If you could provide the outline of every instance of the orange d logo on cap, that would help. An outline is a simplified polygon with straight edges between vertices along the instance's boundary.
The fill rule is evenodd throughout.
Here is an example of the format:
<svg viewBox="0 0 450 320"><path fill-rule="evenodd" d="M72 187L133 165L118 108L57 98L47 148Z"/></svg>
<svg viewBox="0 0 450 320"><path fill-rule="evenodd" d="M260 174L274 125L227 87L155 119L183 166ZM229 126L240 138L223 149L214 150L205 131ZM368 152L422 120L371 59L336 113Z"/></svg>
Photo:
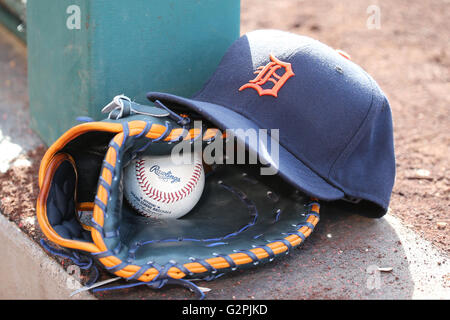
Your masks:
<svg viewBox="0 0 450 320"><path fill-rule="evenodd" d="M257 68L256 74L258 74L255 79L251 80L246 84L240 87L239 92L247 88L252 88L256 90L260 96L269 95L277 97L279 91L283 86L289 78L295 75L293 71L290 63L286 63L281 61L275 57L271 53L270 57L271 61L265 66L261 66ZM265 88L261 87L270 81L274 84L271 88ZM276 71L284 68L284 73L281 75L276 72Z"/></svg>

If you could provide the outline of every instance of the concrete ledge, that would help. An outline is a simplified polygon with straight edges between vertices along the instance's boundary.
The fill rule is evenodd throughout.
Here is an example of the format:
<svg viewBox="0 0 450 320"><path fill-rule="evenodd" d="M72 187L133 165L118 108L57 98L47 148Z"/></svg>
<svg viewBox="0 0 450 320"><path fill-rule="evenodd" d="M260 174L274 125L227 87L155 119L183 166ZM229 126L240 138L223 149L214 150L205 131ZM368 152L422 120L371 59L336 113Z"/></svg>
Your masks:
<svg viewBox="0 0 450 320"><path fill-rule="evenodd" d="M70 275L55 261L48 256L34 241L30 239L13 223L0 214L0 250L1 254L0 267L0 299L96 299L89 292L83 292L71 297L69 296L73 291L82 287L80 283L75 277Z"/></svg>

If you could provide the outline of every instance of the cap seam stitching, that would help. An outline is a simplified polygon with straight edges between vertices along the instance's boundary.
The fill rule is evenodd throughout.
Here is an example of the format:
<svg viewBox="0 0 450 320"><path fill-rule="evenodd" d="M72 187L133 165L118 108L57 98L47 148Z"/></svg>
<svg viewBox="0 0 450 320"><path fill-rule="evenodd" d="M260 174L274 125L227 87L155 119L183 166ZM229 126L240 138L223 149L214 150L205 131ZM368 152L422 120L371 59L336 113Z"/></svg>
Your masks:
<svg viewBox="0 0 450 320"><path fill-rule="evenodd" d="M374 106L375 96L374 92L375 90L374 84L372 80L366 73L363 69L366 78L368 79L372 86L372 92L371 101L367 112L354 134L350 137L348 142L345 147L337 156L330 167L330 169L327 176L327 179L331 179L332 174L335 172L337 163L345 154L350 154L350 150L349 152L347 149L356 142L354 141L363 128ZM351 150L354 151L354 148Z"/></svg>

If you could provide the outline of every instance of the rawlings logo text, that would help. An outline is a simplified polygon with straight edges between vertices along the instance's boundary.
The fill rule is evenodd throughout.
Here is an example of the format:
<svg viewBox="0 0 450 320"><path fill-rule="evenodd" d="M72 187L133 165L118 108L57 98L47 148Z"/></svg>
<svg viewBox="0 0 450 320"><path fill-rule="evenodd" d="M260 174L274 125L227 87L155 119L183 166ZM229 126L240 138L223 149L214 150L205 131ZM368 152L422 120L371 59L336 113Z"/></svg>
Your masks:
<svg viewBox="0 0 450 320"><path fill-rule="evenodd" d="M173 175L171 171L170 170L166 172L161 170L159 165L153 165L150 169L149 171L155 173L158 177L160 179L166 182L170 181L171 184L180 182L180 178Z"/></svg>

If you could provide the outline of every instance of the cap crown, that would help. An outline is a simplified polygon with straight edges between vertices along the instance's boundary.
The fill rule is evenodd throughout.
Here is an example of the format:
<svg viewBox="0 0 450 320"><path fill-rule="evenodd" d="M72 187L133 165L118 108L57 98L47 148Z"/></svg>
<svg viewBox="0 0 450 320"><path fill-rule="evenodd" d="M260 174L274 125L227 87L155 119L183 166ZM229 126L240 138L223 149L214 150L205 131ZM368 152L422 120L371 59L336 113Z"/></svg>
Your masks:
<svg viewBox="0 0 450 320"><path fill-rule="evenodd" d="M342 190L346 195L371 201L386 209L388 205L395 174L395 164L390 107L386 97L376 83L363 69L328 46L310 38L276 30L259 30L247 34L235 42L228 50L214 74L193 99L222 105L240 114L256 123L260 128L279 129L280 144L302 162L332 185Z"/></svg>

